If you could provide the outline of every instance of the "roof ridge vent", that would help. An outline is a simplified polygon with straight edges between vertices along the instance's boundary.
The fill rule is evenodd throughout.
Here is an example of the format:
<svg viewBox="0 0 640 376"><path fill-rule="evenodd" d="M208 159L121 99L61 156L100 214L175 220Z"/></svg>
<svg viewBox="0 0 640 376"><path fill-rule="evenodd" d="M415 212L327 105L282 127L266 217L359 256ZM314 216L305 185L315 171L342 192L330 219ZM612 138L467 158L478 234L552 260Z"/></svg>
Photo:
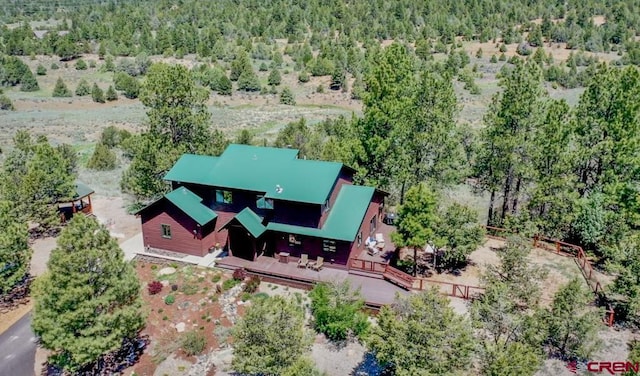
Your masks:
<svg viewBox="0 0 640 376"><path fill-rule="evenodd" d="M275 190L277 194L279 194L283 192L283 188L278 184L276 184L276 186Z"/></svg>

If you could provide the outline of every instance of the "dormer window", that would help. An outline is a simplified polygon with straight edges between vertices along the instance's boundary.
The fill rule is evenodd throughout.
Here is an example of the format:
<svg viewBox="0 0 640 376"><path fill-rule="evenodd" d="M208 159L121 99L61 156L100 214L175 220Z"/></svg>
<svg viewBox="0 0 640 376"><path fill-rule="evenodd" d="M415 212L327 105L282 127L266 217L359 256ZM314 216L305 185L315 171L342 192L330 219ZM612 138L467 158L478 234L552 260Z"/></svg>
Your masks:
<svg viewBox="0 0 640 376"><path fill-rule="evenodd" d="M216 190L215 193L215 202L221 204L231 204L232 202L232 193L231 191L223 190Z"/></svg>
<svg viewBox="0 0 640 376"><path fill-rule="evenodd" d="M273 199L265 198L264 195L257 195L256 198L256 207L259 209L272 209L274 208L274 204Z"/></svg>

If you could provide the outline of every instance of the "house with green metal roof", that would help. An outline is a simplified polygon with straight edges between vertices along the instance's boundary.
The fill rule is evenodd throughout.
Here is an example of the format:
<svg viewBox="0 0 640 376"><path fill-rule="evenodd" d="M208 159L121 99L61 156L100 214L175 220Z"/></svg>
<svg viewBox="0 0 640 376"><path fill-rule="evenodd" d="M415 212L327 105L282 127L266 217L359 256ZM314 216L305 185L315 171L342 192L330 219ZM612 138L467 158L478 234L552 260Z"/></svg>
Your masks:
<svg viewBox="0 0 640 376"><path fill-rule="evenodd" d="M217 248L224 249L229 256L252 260L260 256L272 256L284 253L296 258L305 254L310 258L323 257L326 263L338 267L346 267L349 258L356 256L365 248L364 240L372 235L381 219L385 193L371 187L353 185L353 169L340 163L310 160L298 158L298 150L231 144L219 157L184 154L164 176L170 189L166 195L139 211L142 222L144 245L148 247L201 256Z"/></svg>

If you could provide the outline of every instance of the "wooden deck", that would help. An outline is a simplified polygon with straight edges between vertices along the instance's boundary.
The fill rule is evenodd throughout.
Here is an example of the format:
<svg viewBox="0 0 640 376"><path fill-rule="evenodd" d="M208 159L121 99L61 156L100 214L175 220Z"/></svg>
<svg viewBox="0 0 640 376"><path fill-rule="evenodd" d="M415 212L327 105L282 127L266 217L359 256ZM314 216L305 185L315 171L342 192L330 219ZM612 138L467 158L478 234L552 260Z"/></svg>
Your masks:
<svg viewBox="0 0 640 376"><path fill-rule="evenodd" d="M364 298L367 305L371 307L377 307L393 303L396 294L407 294L408 292L381 279L349 274L347 270L334 268L326 264L319 272L306 268L298 268L297 259L292 260L287 263L282 263L276 258L261 256L255 261L251 261L231 256L227 256L216 262L218 266L229 269L242 268L253 274L268 278L280 279L285 282L290 281L310 287L319 282L337 282L348 280L354 289L359 289Z"/></svg>

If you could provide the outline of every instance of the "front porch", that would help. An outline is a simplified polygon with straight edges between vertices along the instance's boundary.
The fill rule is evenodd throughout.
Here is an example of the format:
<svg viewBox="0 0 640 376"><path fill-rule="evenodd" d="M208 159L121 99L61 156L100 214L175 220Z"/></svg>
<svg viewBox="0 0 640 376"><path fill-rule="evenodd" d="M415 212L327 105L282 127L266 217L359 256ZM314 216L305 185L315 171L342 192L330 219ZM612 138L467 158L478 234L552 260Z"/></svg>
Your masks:
<svg viewBox="0 0 640 376"><path fill-rule="evenodd" d="M288 263L281 262L277 257L259 256L254 262L233 256L227 256L216 261L216 266L229 269L243 268L252 274L276 281L291 282L308 287L320 282L340 282L348 279L353 289L359 289L367 305L374 308L393 303L396 294L405 294L409 292L382 279L350 274L347 270L336 268L326 264L320 271L298 267L298 258L290 258Z"/></svg>

